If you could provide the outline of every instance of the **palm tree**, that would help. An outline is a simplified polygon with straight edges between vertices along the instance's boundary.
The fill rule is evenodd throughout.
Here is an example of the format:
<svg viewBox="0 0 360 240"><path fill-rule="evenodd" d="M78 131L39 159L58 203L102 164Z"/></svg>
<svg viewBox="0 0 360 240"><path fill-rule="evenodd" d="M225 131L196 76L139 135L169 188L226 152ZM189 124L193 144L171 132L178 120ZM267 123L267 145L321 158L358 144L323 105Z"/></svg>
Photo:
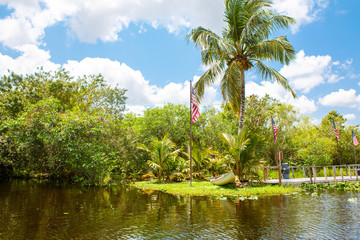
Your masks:
<svg viewBox="0 0 360 240"><path fill-rule="evenodd" d="M238 135L234 136L230 134L224 133L223 133L219 135L228 148L227 149L227 154L226 158L230 158L230 160L234 165L234 171L236 175L240 177L242 174L242 164L241 154L246 148L250 143L250 139L247 136L245 129L243 129Z"/></svg>
<svg viewBox="0 0 360 240"><path fill-rule="evenodd" d="M196 173L198 179L204 178L203 177L202 170L203 170L209 161L210 157L216 153L216 152L211 149L211 147L210 147L203 149L195 145L194 145L192 149L192 158L197 174ZM190 154L189 153L185 153L185 155L189 158L190 158ZM188 152L190 152L190 150L188 147Z"/></svg>
<svg viewBox="0 0 360 240"><path fill-rule="evenodd" d="M147 161L150 166L150 167L154 168L157 172L158 181L161 181L162 174L162 170L168 171L167 172L168 178L169 176L169 172L173 162L175 161L177 156L181 150L182 149L175 149L176 145L170 139L168 134L164 136L162 140L160 140L156 139L151 142L149 147L145 146L144 144L140 144L137 148L143 150L149 153L151 159Z"/></svg>
<svg viewBox="0 0 360 240"><path fill-rule="evenodd" d="M192 30L186 37L189 41L193 41L196 46L201 48L202 58L203 64L209 68L194 85L195 92L200 100L203 96L205 87L214 83L216 79L221 78L220 87L224 101L230 102L232 109L239 117L239 125L238 132L240 132L243 126L245 106L245 72L253 68L258 73L265 79L270 79L279 83L295 97L295 93L291 88L286 78L284 77L274 69L265 64L264 61L272 60L284 64L289 64L295 57L295 51L284 35L270 40L269 37L273 34L275 30L288 27L296 21L293 18L277 13L271 10L272 1L268 0L225 0L225 20L226 24L222 36L220 36L208 29L202 27L198 27Z"/></svg>
<svg viewBox="0 0 360 240"><path fill-rule="evenodd" d="M241 133L234 136L230 134L224 133L220 134L220 137L223 141L227 147L227 155L225 156L233 165L234 171L237 176L242 177L248 177L248 175L255 175L256 173L251 170L254 166L258 166L260 163L260 158L256 155L262 153L265 146L265 140L256 135L250 133L247 128L243 128Z"/></svg>
<svg viewBox="0 0 360 240"><path fill-rule="evenodd" d="M227 166L226 162L227 163L226 158L219 154L209 159L208 169L210 172L212 177L214 177L223 173L227 170L228 170Z"/></svg>

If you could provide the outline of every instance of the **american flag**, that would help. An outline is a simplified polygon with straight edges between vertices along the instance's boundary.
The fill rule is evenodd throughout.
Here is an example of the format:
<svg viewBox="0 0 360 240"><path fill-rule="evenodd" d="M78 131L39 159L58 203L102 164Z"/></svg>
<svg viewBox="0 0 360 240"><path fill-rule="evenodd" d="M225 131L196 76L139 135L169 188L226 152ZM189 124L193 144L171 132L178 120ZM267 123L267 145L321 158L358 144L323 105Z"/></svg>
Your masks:
<svg viewBox="0 0 360 240"><path fill-rule="evenodd" d="M200 115L200 113L197 100L195 94L194 90L192 90L191 98L192 114L192 122L195 123L198 119Z"/></svg>
<svg viewBox="0 0 360 240"><path fill-rule="evenodd" d="M352 129L353 142L354 146L355 146L359 145L358 141L353 130Z"/></svg>
<svg viewBox="0 0 360 240"><path fill-rule="evenodd" d="M334 120L333 121L333 125L336 139L337 139L338 142L340 139L338 132L338 129L336 128Z"/></svg>
<svg viewBox="0 0 360 240"><path fill-rule="evenodd" d="M276 134L278 130L275 124L273 117L271 117L272 121L273 128L274 138L275 142L277 142L277 134Z"/></svg>

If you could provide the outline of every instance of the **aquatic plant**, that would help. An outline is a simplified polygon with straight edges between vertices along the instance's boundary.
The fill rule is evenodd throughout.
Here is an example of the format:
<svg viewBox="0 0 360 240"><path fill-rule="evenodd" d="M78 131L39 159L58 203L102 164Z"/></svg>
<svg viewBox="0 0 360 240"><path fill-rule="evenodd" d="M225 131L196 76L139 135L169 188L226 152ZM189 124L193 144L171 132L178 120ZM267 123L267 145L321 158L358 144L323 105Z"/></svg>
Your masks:
<svg viewBox="0 0 360 240"><path fill-rule="evenodd" d="M355 181L351 182L337 182L334 184L318 184L302 183L301 186L303 189L311 191L324 190L333 190L350 191L354 191L359 192L360 190L360 182L358 181Z"/></svg>

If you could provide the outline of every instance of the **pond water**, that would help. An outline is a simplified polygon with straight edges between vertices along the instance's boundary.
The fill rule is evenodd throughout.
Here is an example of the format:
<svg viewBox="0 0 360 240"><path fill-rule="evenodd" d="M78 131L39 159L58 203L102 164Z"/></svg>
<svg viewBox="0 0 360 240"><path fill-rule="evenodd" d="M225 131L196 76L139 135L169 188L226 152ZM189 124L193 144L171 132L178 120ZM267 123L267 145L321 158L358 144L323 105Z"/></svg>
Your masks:
<svg viewBox="0 0 360 240"><path fill-rule="evenodd" d="M131 188L93 189L84 189L71 186L58 186L47 183L36 183L20 181L0 184L0 239L353 239L360 238L360 193L337 193L303 194L267 197L260 197L256 200L247 200L236 202L229 200L213 200L208 197L183 197L166 194L161 192L143 191Z"/></svg>

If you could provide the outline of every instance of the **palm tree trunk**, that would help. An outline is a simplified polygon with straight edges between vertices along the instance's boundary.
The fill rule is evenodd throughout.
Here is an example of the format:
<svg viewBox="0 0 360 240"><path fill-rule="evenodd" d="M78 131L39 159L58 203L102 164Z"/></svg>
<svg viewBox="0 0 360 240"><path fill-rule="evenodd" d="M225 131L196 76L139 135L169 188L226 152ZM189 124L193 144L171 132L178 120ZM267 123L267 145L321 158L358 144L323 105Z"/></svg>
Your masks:
<svg viewBox="0 0 360 240"><path fill-rule="evenodd" d="M243 127L244 118L245 106L245 81L244 70L241 70L240 79L241 83L240 90L240 109L239 124L238 133L239 135Z"/></svg>
<svg viewBox="0 0 360 240"><path fill-rule="evenodd" d="M236 163L236 165L235 176L236 174L239 178L240 180L240 170L239 163Z"/></svg>
<svg viewBox="0 0 360 240"><path fill-rule="evenodd" d="M159 162L160 168L159 167L159 171L158 174L159 172L158 181L161 181L162 173L162 160L160 156Z"/></svg>

